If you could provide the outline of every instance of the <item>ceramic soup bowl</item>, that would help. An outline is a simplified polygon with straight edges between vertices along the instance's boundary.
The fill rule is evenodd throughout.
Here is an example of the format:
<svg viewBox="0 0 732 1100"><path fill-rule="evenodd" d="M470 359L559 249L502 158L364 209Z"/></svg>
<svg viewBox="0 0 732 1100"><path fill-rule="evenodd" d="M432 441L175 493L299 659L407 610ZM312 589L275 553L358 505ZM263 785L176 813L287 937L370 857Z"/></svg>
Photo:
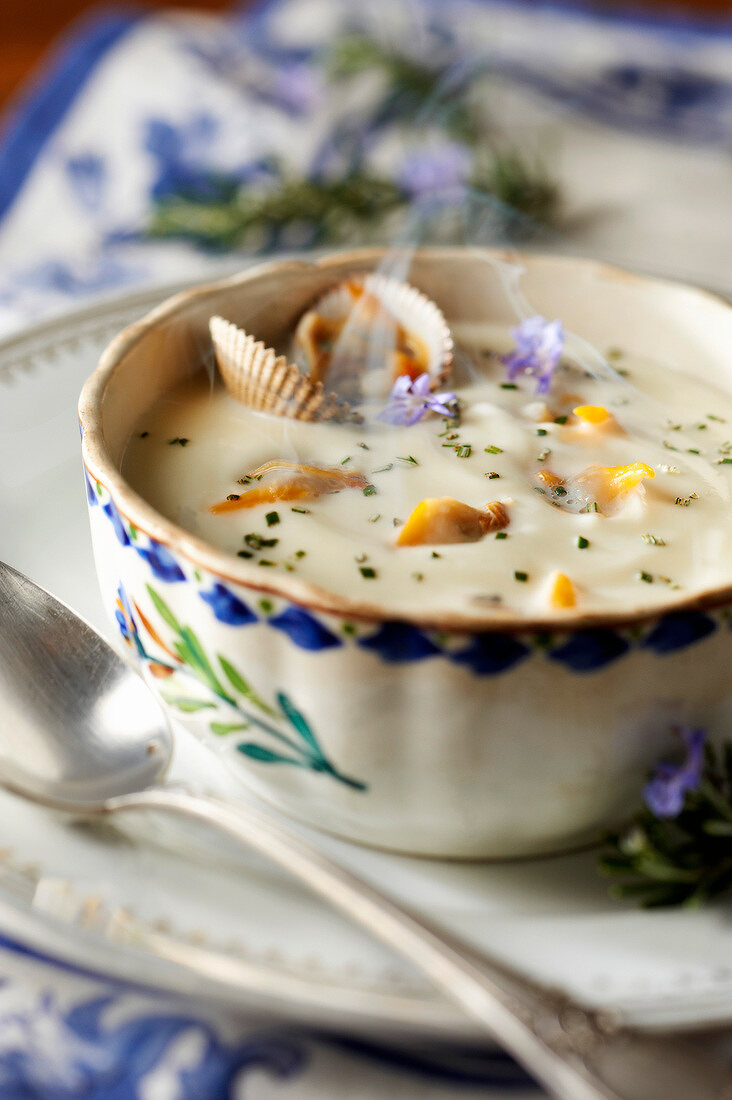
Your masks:
<svg viewBox="0 0 732 1100"><path fill-rule="evenodd" d="M314 264L297 261L266 262L224 281L176 296L114 339L82 392L80 410L88 500L97 566L104 599L124 639L167 704L221 752L246 784L294 817L360 843L422 855L467 858L527 856L586 843L636 805L648 767L666 747L673 722L693 721L719 731L728 693L731 589L715 590L641 617L625 606L603 616L571 615L560 625L520 620L468 624L453 616L434 621L396 621L387 607L361 604L314 589L293 574L269 575L189 534L159 514L127 484L120 471L126 443L143 414L169 388L211 359L208 319L218 313L273 345L316 297L345 275L376 268L382 256L377 249L333 255ZM592 261L526 255L524 289L533 306L602 348L617 345L732 387L732 311L725 303L695 289L637 277ZM407 278L438 303L448 320L515 321L491 262L501 254L455 249L418 251Z"/></svg>

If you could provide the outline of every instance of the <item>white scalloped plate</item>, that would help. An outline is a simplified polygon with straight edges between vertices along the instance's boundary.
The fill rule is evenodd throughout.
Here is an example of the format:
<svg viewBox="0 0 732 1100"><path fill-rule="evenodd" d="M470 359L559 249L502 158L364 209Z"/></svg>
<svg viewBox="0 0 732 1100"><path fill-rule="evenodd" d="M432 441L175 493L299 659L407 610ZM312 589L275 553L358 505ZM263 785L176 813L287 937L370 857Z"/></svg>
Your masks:
<svg viewBox="0 0 732 1100"><path fill-rule="evenodd" d="M161 821L139 821L133 832L89 831L0 792L0 934L68 964L139 983L273 1011L315 1025L393 1034L395 1029L464 1036L473 1029L414 972L268 866L217 847L219 862L214 866L202 835L163 834ZM539 979L561 987L585 1002L622 1011L638 1024L684 1026L732 1019L732 928L729 909L718 905L701 912L639 912L608 901L605 883L595 875L593 853L510 864L462 864L409 859L356 848L331 838L319 837L325 849L476 946L484 946ZM0 343L0 556L64 599L105 632L109 631L98 594L87 528L76 419L76 395L104 345L115 332L180 287L143 291L40 325ZM181 732L172 775L198 789L231 790L219 761ZM211 980L194 978L177 960L213 951Z"/></svg>

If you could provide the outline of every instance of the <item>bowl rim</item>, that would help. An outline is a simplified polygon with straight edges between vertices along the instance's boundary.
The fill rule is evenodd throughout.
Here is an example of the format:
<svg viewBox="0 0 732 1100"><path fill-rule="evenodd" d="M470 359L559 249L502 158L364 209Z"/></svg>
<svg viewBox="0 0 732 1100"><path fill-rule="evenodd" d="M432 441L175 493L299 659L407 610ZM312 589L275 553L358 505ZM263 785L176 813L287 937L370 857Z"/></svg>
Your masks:
<svg viewBox="0 0 732 1100"><path fill-rule="evenodd" d="M131 487L110 457L101 423L105 392L126 354L162 321L186 312L192 304L276 271L322 269L341 266L346 259L358 264L376 264L389 249L382 247L334 250L315 259L287 258L265 259L235 274L176 293L118 333L104 349L97 366L80 391L79 406L83 463L87 473L109 493L121 515L148 537L183 556L188 562L221 580L269 596L280 597L309 610L366 623L403 622L423 630L471 635L487 633L513 634L568 633L585 630L620 629L656 620L674 612L715 610L732 603L732 583L702 590L690 595L630 610L606 611L559 611L553 614L527 616L495 607L469 614L454 612L400 613L377 601L352 599L288 574L262 581L251 563L238 559L168 520ZM467 246L416 248L415 255L428 259L457 255L484 254L494 259L527 264L544 263L580 265L601 278L684 291L729 310L732 304L719 295L684 282L635 274L615 265L595 259L547 253Z"/></svg>

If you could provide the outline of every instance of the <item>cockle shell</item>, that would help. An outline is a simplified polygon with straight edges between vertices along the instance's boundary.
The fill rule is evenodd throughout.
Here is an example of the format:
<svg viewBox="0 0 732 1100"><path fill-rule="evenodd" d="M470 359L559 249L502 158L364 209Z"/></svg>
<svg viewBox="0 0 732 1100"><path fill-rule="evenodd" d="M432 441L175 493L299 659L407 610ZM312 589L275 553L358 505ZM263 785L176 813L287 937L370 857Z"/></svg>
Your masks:
<svg viewBox="0 0 732 1100"><path fill-rule="evenodd" d="M321 382L313 381L283 356L235 325L218 316L213 316L209 323L217 364L227 390L237 400L255 410L278 416L309 421L322 421L326 420L360 422L361 417L350 405L335 394L327 392Z"/></svg>
<svg viewBox="0 0 732 1100"><path fill-rule="evenodd" d="M395 334L388 322L399 324L410 340L420 347L424 357L423 370L430 375L431 389L436 390L444 383L452 367L454 348L451 332L439 307L416 288L395 278L377 272L345 279L315 302L301 318L296 330L293 343L293 359L312 376L320 377L338 391L345 388L349 393L355 388L360 396L386 396L396 377L390 357L394 354ZM346 322L336 342L337 352L341 357L340 370L333 360L322 370L313 336L313 324L320 319L329 322ZM381 325L379 321L379 306L383 308Z"/></svg>

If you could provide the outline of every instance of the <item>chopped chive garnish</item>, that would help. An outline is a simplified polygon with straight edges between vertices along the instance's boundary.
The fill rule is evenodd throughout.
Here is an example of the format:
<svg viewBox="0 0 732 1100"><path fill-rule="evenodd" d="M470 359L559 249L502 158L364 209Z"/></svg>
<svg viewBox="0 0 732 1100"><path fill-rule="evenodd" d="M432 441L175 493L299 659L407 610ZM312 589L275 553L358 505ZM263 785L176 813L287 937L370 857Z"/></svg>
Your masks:
<svg viewBox="0 0 732 1100"><path fill-rule="evenodd" d="M709 426L705 423L701 423L697 425L697 430L707 430Z"/></svg>
<svg viewBox="0 0 732 1100"><path fill-rule="evenodd" d="M448 434L447 437L448 440L453 441L459 438L459 433L455 432L454 433Z"/></svg>
<svg viewBox="0 0 732 1100"><path fill-rule="evenodd" d="M497 540L504 540L508 538L508 534L504 531L500 531L496 533L495 538Z"/></svg>
<svg viewBox="0 0 732 1100"><path fill-rule="evenodd" d="M468 444L456 448L456 452L458 457L462 458L466 458L471 456L472 450L472 446Z"/></svg>
<svg viewBox="0 0 732 1100"><path fill-rule="evenodd" d="M488 472L485 476L489 479L499 479L501 475L497 472L493 471L492 472Z"/></svg>
<svg viewBox="0 0 732 1100"><path fill-rule="evenodd" d="M362 491L364 496L370 496L376 494L377 491L375 486L372 484L367 484Z"/></svg>
<svg viewBox="0 0 732 1100"><path fill-rule="evenodd" d="M360 566L359 570L362 576L367 579L371 579L376 578L377 574L375 569L369 566Z"/></svg>
<svg viewBox="0 0 732 1100"><path fill-rule="evenodd" d="M611 360L615 360L619 359L623 357L623 352L620 348L614 347L608 348L605 354L607 359Z"/></svg>
<svg viewBox="0 0 732 1100"><path fill-rule="evenodd" d="M419 464L413 456L409 455L410 456L397 456L398 460L412 465L417 465Z"/></svg>
<svg viewBox="0 0 732 1100"><path fill-rule="evenodd" d="M240 550L236 552L238 556L245 559L250 559L254 556L252 552L248 550Z"/></svg>
<svg viewBox="0 0 732 1100"><path fill-rule="evenodd" d="M541 451L537 457L539 462L544 462L551 454L551 450L548 448L546 448Z"/></svg>
<svg viewBox="0 0 732 1100"><path fill-rule="evenodd" d="M712 414L707 414L707 419L717 422L722 423L726 423L725 418Z"/></svg>
<svg viewBox="0 0 732 1100"><path fill-rule="evenodd" d="M595 501L590 505L588 505L588 511L590 511L596 513L598 512L598 505L596 501Z"/></svg>
<svg viewBox="0 0 732 1100"><path fill-rule="evenodd" d="M306 556L306 551L301 549L295 551L294 557L301 558L305 556Z"/></svg>
<svg viewBox="0 0 732 1100"><path fill-rule="evenodd" d="M536 431L536 435L539 436L545 436L548 434L548 430L543 428L537 428Z"/></svg>
<svg viewBox="0 0 732 1100"><path fill-rule="evenodd" d="M381 513L369 517L369 522L374 523L378 521L381 517Z"/></svg>
<svg viewBox="0 0 732 1100"><path fill-rule="evenodd" d="M645 533L641 535L642 541L648 545L665 546L666 544L664 539L649 533Z"/></svg>
<svg viewBox="0 0 732 1100"><path fill-rule="evenodd" d="M273 567L277 564L270 560L260 559L258 564L263 567Z"/></svg>
<svg viewBox="0 0 732 1100"><path fill-rule="evenodd" d="M239 494L232 493L227 495L226 500L229 501L237 501L241 498Z"/></svg>
<svg viewBox="0 0 732 1100"><path fill-rule="evenodd" d="M503 449L495 445L491 445L484 448L485 453L496 454L503 453Z"/></svg>
<svg viewBox="0 0 732 1100"><path fill-rule="evenodd" d="M249 475L245 475L237 480L237 484L244 485L250 484L252 479Z"/></svg>
<svg viewBox="0 0 732 1100"><path fill-rule="evenodd" d="M732 464L732 458L728 457L724 457L722 458L717 460L715 464Z"/></svg>
<svg viewBox="0 0 732 1100"><path fill-rule="evenodd" d="M557 424L562 425L566 424L569 416L563 415L555 418L554 422Z"/></svg>
<svg viewBox="0 0 732 1100"><path fill-rule="evenodd" d="M560 485L561 486L556 486L553 490L555 494L560 496L567 495L567 491L564 487Z"/></svg>
<svg viewBox="0 0 732 1100"><path fill-rule="evenodd" d="M587 549L590 545L590 541L586 537L582 536L578 536L577 543L578 548L583 549Z"/></svg>
<svg viewBox="0 0 732 1100"><path fill-rule="evenodd" d="M296 506L293 506L291 509L292 512L300 514L311 514L309 509L304 508Z"/></svg>
<svg viewBox="0 0 732 1100"><path fill-rule="evenodd" d="M184 447L189 443L189 439L185 437L176 437L168 440L169 445L178 445Z"/></svg>
<svg viewBox="0 0 732 1100"><path fill-rule="evenodd" d="M662 440L662 445L667 449L672 451L676 451L679 449L673 445L666 440Z"/></svg>
<svg viewBox="0 0 732 1100"><path fill-rule="evenodd" d="M369 450L369 449L368 445L364 442L358 442L356 445L365 450Z"/></svg>
<svg viewBox="0 0 732 1100"><path fill-rule="evenodd" d="M390 471L393 467L393 463L390 463L382 467L374 470L373 469L373 474Z"/></svg>
<svg viewBox="0 0 732 1100"><path fill-rule="evenodd" d="M404 521L400 518L394 517L393 520L393 525L394 527L398 527L402 525Z"/></svg>
<svg viewBox="0 0 732 1100"><path fill-rule="evenodd" d="M278 538L266 539L254 533L251 533L244 536L244 540L247 546L254 550L259 550L264 547L272 547L278 544L279 540Z"/></svg>
<svg viewBox="0 0 732 1100"><path fill-rule="evenodd" d="M434 551L432 551L431 556L434 559L439 559L441 556L438 552Z"/></svg>
<svg viewBox="0 0 732 1100"><path fill-rule="evenodd" d="M341 461L341 465L345 465L349 462L351 461L351 456L347 456Z"/></svg>
<svg viewBox="0 0 732 1100"><path fill-rule="evenodd" d="M423 581L424 579L424 574L420 572L416 572L412 574L412 576L416 581Z"/></svg>
<svg viewBox="0 0 732 1100"><path fill-rule="evenodd" d="M280 523L280 517L278 511L273 511L265 514L265 519L268 526L276 525Z"/></svg>
<svg viewBox="0 0 732 1100"><path fill-rule="evenodd" d="M524 582L528 581L529 576L527 572L518 570L514 572L514 579L519 582Z"/></svg>
<svg viewBox="0 0 732 1100"><path fill-rule="evenodd" d="M274 609L274 605L271 600L264 598L259 601L259 607L262 612L267 614L271 613Z"/></svg>
<svg viewBox="0 0 732 1100"><path fill-rule="evenodd" d="M697 455L701 454L699 450L694 448L688 448L687 451L692 454Z"/></svg>
<svg viewBox="0 0 732 1100"><path fill-rule="evenodd" d="M518 386L513 383L501 383L500 388L507 390L517 390Z"/></svg>
<svg viewBox="0 0 732 1100"><path fill-rule="evenodd" d="M697 494L692 492L688 497L684 498L679 496L675 500L675 504L678 505L688 507L692 500L698 499Z"/></svg>
<svg viewBox="0 0 732 1100"><path fill-rule="evenodd" d="M639 571L637 575L637 579L646 583L653 583L653 575L645 571Z"/></svg>

